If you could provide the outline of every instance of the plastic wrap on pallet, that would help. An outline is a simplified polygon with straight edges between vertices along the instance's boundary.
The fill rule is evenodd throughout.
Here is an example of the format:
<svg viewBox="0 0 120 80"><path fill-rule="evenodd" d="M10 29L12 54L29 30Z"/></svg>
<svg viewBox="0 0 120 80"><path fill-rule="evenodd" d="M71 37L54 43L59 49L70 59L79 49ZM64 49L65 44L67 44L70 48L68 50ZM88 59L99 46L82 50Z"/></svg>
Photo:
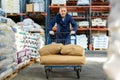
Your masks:
<svg viewBox="0 0 120 80"><path fill-rule="evenodd" d="M3 17L0 16L0 23L7 23L7 18Z"/></svg>
<svg viewBox="0 0 120 80"><path fill-rule="evenodd" d="M34 11L37 12L44 12L45 10L45 5L44 0L40 0L39 2L35 2L34 5Z"/></svg>
<svg viewBox="0 0 120 80"><path fill-rule="evenodd" d="M100 48L107 49L108 47L108 37L103 35L104 36L99 36L101 35L97 36L93 36L92 45L93 43L93 48Z"/></svg>
<svg viewBox="0 0 120 80"><path fill-rule="evenodd" d="M30 49L26 49L26 56L30 57L28 56L30 55L32 51Z"/></svg>
<svg viewBox="0 0 120 80"><path fill-rule="evenodd" d="M8 65L4 65L1 69L1 73L6 71L11 68L15 69L14 68L14 66L17 66L17 62L12 62L12 63Z"/></svg>
<svg viewBox="0 0 120 80"><path fill-rule="evenodd" d="M66 0L52 0L51 4L58 4L56 5L61 4L66 4Z"/></svg>
<svg viewBox="0 0 120 80"><path fill-rule="evenodd" d="M24 61L30 59L26 56L22 56L24 57L19 57L18 60L18 64L24 62Z"/></svg>
<svg viewBox="0 0 120 80"><path fill-rule="evenodd" d="M20 63L15 67L18 69L22 66L24 65L24 63Z"/></svg>
<svg viewBox="0 0 120 80"><path fill-rule="evenodd" d="M7 18L7 25L11 26L13 27L11 27L14 32L15 32L17 31L13 30L14 26L16 26L16 24L11 18Z"/></svg>
<svg viewBox="0 0 120 80"><path fill-rule="evenodd" d="M32 59L33 58L37 58L40 57L39 53L37 52L39 51L33 51L31 54Z"/></svg>
<svg viewBox="0 0 120 80"><path fill-rule="evenodd" d="M107 23L107 20L100 18L95 18L97 19L93 19L92 22L92 26L101 26L106 27Z"/></svg>
<svg viewBox="0 0 120 80"><path fill-rule="evenodd" d="M2 10L0 6L0 16L5 17L6 15L5 11L3 9ZM1 2L1 1L0 0L0 2Z"/></svg>
<svg viewBox="0 0 120 80"><path fill-rule="evenodd" d="M9 75L13 72L13 69L11 68L1 73L0 74L0 80L5 77Z"/></svg>
<svg viewBox="0 0 120 80"><path fill-rule="evenodd" d="M19 0L1 0L2 5L2 9L5 10L6 13L20 13L20 4Z"/></svg>
<svg viewBox="0 0 120 80"><path fill-rule="evenodd" d="M86 35L82 34L84 35L77 35L76 38L76 44L82 46L83 48L87 48L88 47L87 43L88 45L88 37L87 39Z"/></svg>
<svg viewBox="0 0 120 80"><path fill-rule="evenodd" d="M17 56L16 53L11 53L13 54L8 54L4 55L6 54L1 54L0 57L0 61L2 61L6 59L7 58L13 58L15 62L17 60Z"/></svg>
<svg viewBox="0 0 120 80"><path fill-rule="evenodd" d="M89 27L89 21L79 21L78 24L79 26L84 27L84 26Z"/></svg>
<svg viewBox="0 0 120 80"><path fill-rule="evenodd" d="M90 5L90 1L88 0L78 0L77 3L77 5Z"/></svg>
<svg viewBox="0 0 120 80"><path fill-rule="evenodd" d="M30 61L30 59L26 59L28 60L25 60L24 64L28 64Z"/></svg>
<svg viewBox="0 0 120 80"><path fill-rule="evenodd" d="M24 48L24 50L17 52L17 58L22 57L24 57L26 54L26 50Z"/></svg>

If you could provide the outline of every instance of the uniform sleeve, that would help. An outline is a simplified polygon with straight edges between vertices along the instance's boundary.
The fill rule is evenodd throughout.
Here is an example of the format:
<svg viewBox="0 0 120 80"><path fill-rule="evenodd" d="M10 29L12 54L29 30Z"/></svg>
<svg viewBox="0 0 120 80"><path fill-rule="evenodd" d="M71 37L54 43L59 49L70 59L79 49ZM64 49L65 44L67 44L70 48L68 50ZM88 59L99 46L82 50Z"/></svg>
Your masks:
<svg viewBox="0 0 120 80"><path fill-rule="evenodd" d="M77 25L73 18L70 16L70 22L73 28L73 31L77 31Z"/></svg>
<svg viewBox="0 0 120 80"><path fill-rule="evenodd" d="M57 16L55 16L50 22L48 28L47 27L48 31L51 31L53 26L54 26L57 21Z"/></svg>

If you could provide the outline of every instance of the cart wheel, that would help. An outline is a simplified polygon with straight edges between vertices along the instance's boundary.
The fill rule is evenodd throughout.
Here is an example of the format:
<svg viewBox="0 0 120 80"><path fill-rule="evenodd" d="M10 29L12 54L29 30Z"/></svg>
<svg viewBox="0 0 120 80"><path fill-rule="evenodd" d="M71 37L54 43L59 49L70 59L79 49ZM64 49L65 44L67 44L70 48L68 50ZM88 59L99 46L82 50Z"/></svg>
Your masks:
<svg viewBox="0 0 120 80"><path fill-rule="evenodd" d="M45 72L47 80L48 78L48 69L49 68L45 67Z"/></svg>
<svg viewBox="0 0 120 80"><path fill-rule="evenodd" d="M79 69L76 70L77 78L79 79L80 78L80 74Z"/></svg>
<svg viewBox="0 0 120 80"><path fill-rule="evenodd" d="M52 71L52 67L50 67L46 70L51 71Z"/></svg>
<svg viewBox="0 0 120 80"><path fill-rule="evenodd" d="M45 70L46 77L48 80L48 72L49 71Z"/></svg>
<svg viewBox="0 0 120 80"><path fill-rule="evenodd" d="M80 77L81 67L74 67L74 71L76 71L77 76L78 80Z"/></svg>

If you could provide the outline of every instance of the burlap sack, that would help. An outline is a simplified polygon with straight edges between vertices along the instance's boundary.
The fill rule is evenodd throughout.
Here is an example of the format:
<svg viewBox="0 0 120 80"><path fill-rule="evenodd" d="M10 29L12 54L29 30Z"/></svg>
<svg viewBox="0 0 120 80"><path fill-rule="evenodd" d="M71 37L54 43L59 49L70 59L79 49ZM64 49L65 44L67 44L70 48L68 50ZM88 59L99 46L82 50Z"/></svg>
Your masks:
<svg viewBox="0 0 120 80"><path fill-rule="evenodd" d="M63 45L64 44L50 44L48 45L47 45L39 50L39 54L42 56L51 54L55 54L60 53L61 49Z"/></svg>
<svg viewBox="0 0 120 80"><path fill-rule="evenodd" d="M61 50L61 54L66 55L79 56L83 56L85 52L84 48L80 46L71 44L63 46Z"/></svg>

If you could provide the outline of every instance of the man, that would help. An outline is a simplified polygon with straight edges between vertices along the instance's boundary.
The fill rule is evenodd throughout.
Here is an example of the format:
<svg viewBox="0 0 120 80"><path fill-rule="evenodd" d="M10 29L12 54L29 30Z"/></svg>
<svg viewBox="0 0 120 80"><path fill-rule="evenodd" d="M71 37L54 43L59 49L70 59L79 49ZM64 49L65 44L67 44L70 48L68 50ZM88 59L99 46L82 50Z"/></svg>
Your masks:
<svg viewBox="0 0 120 80"><path fill-rule="evenodd" d="M67 11L66 7L62 6L64 7L60 7L59 12L59 14L58 14L54 17L50 23L50 25L48 27L49 34L54 35L55 35L54 31L52 31L53 25L54 27L56 23L57 24L56 27L57 28L56 33L56 41L57 43L70 44L71 43L70 36L71 34L75 34L77 29L77 25L75 21L73 19L67 12ZM73 28L71 32L70 25L71 24Z"/></svg>

